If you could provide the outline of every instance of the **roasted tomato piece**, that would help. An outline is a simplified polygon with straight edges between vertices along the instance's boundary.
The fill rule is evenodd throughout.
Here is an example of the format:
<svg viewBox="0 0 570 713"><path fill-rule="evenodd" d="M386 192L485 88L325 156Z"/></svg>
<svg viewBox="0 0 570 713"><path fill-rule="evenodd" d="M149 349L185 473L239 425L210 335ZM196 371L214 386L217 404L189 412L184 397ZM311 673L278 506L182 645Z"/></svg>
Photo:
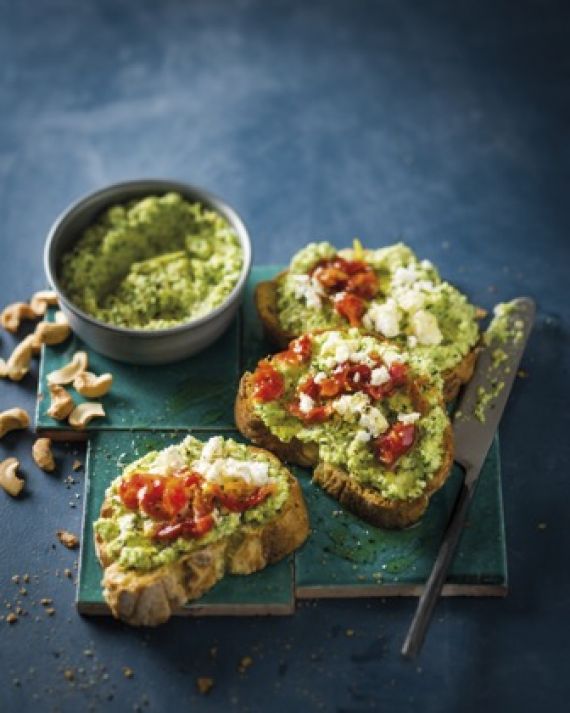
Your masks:
<svg viewBox="0 0 570 713"><path fill-rule="evenodd" d="M356 294L356 295L365 299L372 299L378 292L379 287L377 278L374 272L370 271L368 272L360 272L355 274L350 277L346 285L346 291Z"/></svg>
<svg viewBox="0 0 570 713"><path fill-rule="evenodd" d="M348 261L341 258L339 258L343 260L343 267L344 271L351 275L355 275L359 273L370 272L372 271L369 265L363 261L357 260Z"/></svg>
<svg viewBox="0 0 570 713"><path fill-rule="evenodd" d="M336 291L344 289L348 281L349 277L347 273L341 268L332 265L330 266L320 266L316 268L313 274L316 279L328 290Z"/></svg>
<svg viewBox="0 0 570 713"><path fill-rule="evenodd" d="M193 520L189 519L178 522L158 525L154 535L158 540L171 541L179 537L184 537L197 538L207 533L214 526L214 518L210 515Z"/></svg>
<svg viewBox="0 0 570 713"><path fill-rule="evenodd" d="M389 467L392 467L398 459L407 452L412 446L415 438L416 428L414 424L406 424L399 422L392 426L388 432L376 439L374 446L376 457L383 463Z"/></svg>
<svg viewBox="0 0 570 713"><path fill-rule="evenodd" d="M360 364L349 365L346 374L346 387L351 391L356 391L363 390L370 381L371 375L371 369L366 365Z"/></svg>
<svg viewBox="0 0 570 713"><path fill-rule="evenodd" d="M303 411L299 408L299 401L294 401L288 405L288 409L292 415L306 423L315 423L324 421L331 415L331 405L320 405L314 407L307 412Z"/></svg>
<svg viewBox="0 0 570 713"><path fill-rule="evenodd" d="M312 352L312 338L306 334L290 342L288 350L299 356L298 357L303 361L310 359Z"/></svg>
<svg viewBox="0 0 570 713"><path fill-rule="evenodd" d="M216 496L220 503L231 512L243 512L258 505L268 498L272 493L274 489L270 486L257 487L253 492L241 497L231 494L219 489Z"/></svg>
<svg viewBox="0 0 570 713"><path fill-rule="evenodd" d="M263 402L267 402L275 400L281 397L284 392L284 380L282 375L272 366L267 362L261 362L257 368L253 376L254 386L254 398Z"/></svg>
<svg viewBox="0 0 570 713"><path fill-rule="evenodd" d="M146 478L145 474L135 472L128 477L122 479L119 488L119 495L123 503L128 509L137 510L139 505L138 494L139 490L144 486L147 478Z"/></svg>
<svg viewBox="0 0 570 713"><path fill-rule="evenodd" d="M160 477L148 478L145 485L139 490L138 497L140 508L151 517L154 519L163 519L169 516L163 505L163 499L166 483L166 478Z"/></svg>
<svg viewBox="0 0 570 713"><path fill-rule="evenodd" d="M317 399L321 393L320 385L316 383L312 377L310 377L298 387L300 392L306 394L313 399Z"/></svg>
<svg viewBox="0 0 570 713"><path fill-rule="evenodd" d="M334 301L335 310L349 322L351 326L360 326L362 316L366 308L363 299L357 296L357 295L346 292L344 293L339 293L339 297Z"/></svg>
<svg viewBox="0 0 570 713"><path fill-rule="evenodd" d="M172 477L167 479L162 499L163 508L167 515L171 518L175 517L187 507L189 502L189 495L185 486L185 479L176 477Z"/></svg>
<svg viewBox="0 0 570 713"><path fill-rule="evenodd" d="M320 390L320 396L323 398L332 398L340 394L343 389L342 381L334 376L322 380L318 385Z"/></svg>
<svg viewBox="0 0 570 713"><path fill-rule="evenodd" d="M401 362L393 362L389 368L389 372L393 386L396 387L404 385L407 381L408 369L407 365Z"/></svg>

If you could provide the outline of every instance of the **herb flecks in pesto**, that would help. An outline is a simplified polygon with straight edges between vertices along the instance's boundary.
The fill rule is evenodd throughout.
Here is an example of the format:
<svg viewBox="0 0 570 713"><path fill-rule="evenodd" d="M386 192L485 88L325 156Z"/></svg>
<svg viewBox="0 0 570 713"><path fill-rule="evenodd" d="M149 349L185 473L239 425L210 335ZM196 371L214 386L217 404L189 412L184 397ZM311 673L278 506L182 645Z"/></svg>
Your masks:
<svg viewBox="0 0 570 713"><path fill-rule="evenodd" d="M63 256L60 275L63 290L69 300L89 315L116 326L139 329L160 329L176 326L207 314L222 304L238 282L244 257L236 233L222 216L198 203L190 203L174 192L161 196L151 196L127 204L112 206L81 236L72 250Z"/></svg>

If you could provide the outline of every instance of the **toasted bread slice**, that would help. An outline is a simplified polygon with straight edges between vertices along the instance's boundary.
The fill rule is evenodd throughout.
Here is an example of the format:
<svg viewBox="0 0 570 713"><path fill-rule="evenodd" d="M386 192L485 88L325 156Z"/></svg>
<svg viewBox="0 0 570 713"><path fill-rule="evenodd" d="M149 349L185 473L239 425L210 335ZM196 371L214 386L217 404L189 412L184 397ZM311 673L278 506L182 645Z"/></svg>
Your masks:
<svg viewBox="0 0 570 713"><path fill-rule="evenodd" d="M280 317L279 306L279 290L286 280L289 271L285 270L280 273L272 280L262 281L256 286L255 297L256 307L263 326L266 337L272 346L277 349L285 349L290 341L304 332L310 330L307 326L298 332L285 327ZM452 366L444 369L441 374L444 384L444 397L447 402L454 400L461 386L471 379L476 361L478 351L477 346L477 337L472 342L469 350L453 362ZM340 328L343 321L335 314L330 323L325 324L327 329ZM379 338L384 338L382 334L378 334ZM366 331L371 331L369 326Z"/></svg>
<svg viewBox="0 0 570 713"><path fill-rule="evenodd" d="M95 535L96 552L104 570L102 583L104 595L114 617L136 626L155 626L166 621L186 602L199 598L227 573L245 575L258 571L290 554L304 542L309 533L309 519L299 483L274 455L258 448L248 446L248 453L256 454L279 469L286 480L287 496L273 516L261 522L242 522L230 533L180 556L173 561L146 571L120 565L119 558L111 556L110 547L96 528ZM100 523L113 516L113 494L109 490L101 509Z"/></svg>
<svg viewBox="0 0 570 713"><path fill-rule="evenodd" d="M378 527L393 528L403 528L416 522L422 517L434 492L441 488L450 472L453 461L453 439L451 426L448 421L441 438L441 460L439 466L427 481L423 491L415 497L405 498L386 497L377 489L364 484L356 477L338 464L329 463L321 458L318 443L311 441L302 441L295 437L286 442L279 439L264 422L256 407L255 382L253 373L246 372L241 379L235 405L235 420L239 431L258 445L273 452L283 461L294 464L314 468L313 480L349 510L366 521ZM430 406L439 401L443 409L443 401L440 391L420 378L409 387L415 409L423 415L429 410Z"/></svg>

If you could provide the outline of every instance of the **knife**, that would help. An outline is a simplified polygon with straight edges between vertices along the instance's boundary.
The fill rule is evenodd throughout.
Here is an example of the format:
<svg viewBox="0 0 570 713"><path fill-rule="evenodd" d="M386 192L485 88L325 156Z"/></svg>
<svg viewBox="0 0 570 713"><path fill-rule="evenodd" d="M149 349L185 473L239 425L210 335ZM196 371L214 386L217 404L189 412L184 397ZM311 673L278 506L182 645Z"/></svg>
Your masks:
<svg viewBox="0 0 570 713"><path fill-rule="evenodd" d="M455 448L455 461L464 469L464 479L431 572L420 598L401 652L406 658L414 658L420 651L436 604L443 586L465 523L469 508L475 492L481 470L492 442L515 378L535 318L535 305L532 299L524 297L511 301L506 310L499 308L484 337L485 346L480 352L473 377L464 390L453 420Z"/></svg>

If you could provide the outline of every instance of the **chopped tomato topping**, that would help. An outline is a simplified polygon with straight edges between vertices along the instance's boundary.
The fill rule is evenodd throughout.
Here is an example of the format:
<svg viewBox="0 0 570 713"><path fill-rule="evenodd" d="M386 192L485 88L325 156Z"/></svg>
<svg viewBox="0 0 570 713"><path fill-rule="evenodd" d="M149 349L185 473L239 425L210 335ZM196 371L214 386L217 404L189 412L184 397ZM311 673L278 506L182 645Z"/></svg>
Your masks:
<svg viewBox="0 0 570 713"><path fill-rule="evenodd" d="M396 387L404 385L407 381L408 371L407 365L401 362L393 362L389 369L390 376L393 384Z"/></svg>
<svg viewBox="0 0 570 713"><path fill-rule="evenodd" d="M318 399L322 392L320 385L316 383L312 377L310 377L298 387L299 392L301 392L309 396L313 399Z"/></svg>
<svg viewBox="0 0 570 713"><path fill-rule="evenodd" d="M360 326L362 316L366 309L365 304L362 298L354 294L347 292L339 293L339 297L334 301L335 310L342 316L347 319L351 326Z"/></svg>
<svg viewBox="0 0 570 713"><path fill-rule="evenodd" d="M376 457L383 463L391 468L399 458L410 450L413 444L416 432L416 428L414 424L405 424L397 421L388 432L376 439L374 446Z"/></svg>
<svg viewBox="0 0 570 713"><path fill-rule="evenodd" d="M312 341L310 335L305 334L294 340L290 342L289 346L289 350L300 357L302 361L306 361L311 358L312 350Z"/></svg>
<svg viewBox="0 0 570 713"><path fill-rule="evenodd" d="M269 486L257 487L253 492L243 497L240 497L230 493L224 492L221 488L217 488L216 493L216 497L223 506L231 512L242 512L258 505L267 499L273 492L273 487Z"/></svg>
<svg viewBox="0 0 570 713"><path fill-rule="evenodd" d="M367 272L360 272L350 277L346 285L345 290L365 299L372 299L377 294L379 289L377 277L374 272L371 271Z"/></svg>
<svg viewBox="0 0 570 713"><path fill-rule="evenodd" d="M204 535L214 527L214 519L212 515L207 515L195 520L186 520L157 526L154 535L157 539L165 541L171 541L180 537L185 537L191 539L199 538Z"/></svg>
<svg viewBox="0 0 570 713"><path fill-rule="evenodd" d="M333 291L338 291L344 289L349 279L349 275L340 267L333 265L328 266L321 265L316 268L313 273L314 277L326 288Z"/></svg>
<svg viewBox="0 0 570 713"><path fill-rule="evenodd" d="M288 405L288 409L292 415L293 415L306 423L319 423L324 421L331 415L332 409L330 404L316 406L306 412L300 409L298 401L294 401Z"/></svg>
<svg viewBox="0 0 570 713"><path fill-rule="evenodd" d="M275 400L281 397L284 392L284 380L282 375L267 361L261 361L253 376L254 386L254 398L263 402L267 402Z"/></svg>

